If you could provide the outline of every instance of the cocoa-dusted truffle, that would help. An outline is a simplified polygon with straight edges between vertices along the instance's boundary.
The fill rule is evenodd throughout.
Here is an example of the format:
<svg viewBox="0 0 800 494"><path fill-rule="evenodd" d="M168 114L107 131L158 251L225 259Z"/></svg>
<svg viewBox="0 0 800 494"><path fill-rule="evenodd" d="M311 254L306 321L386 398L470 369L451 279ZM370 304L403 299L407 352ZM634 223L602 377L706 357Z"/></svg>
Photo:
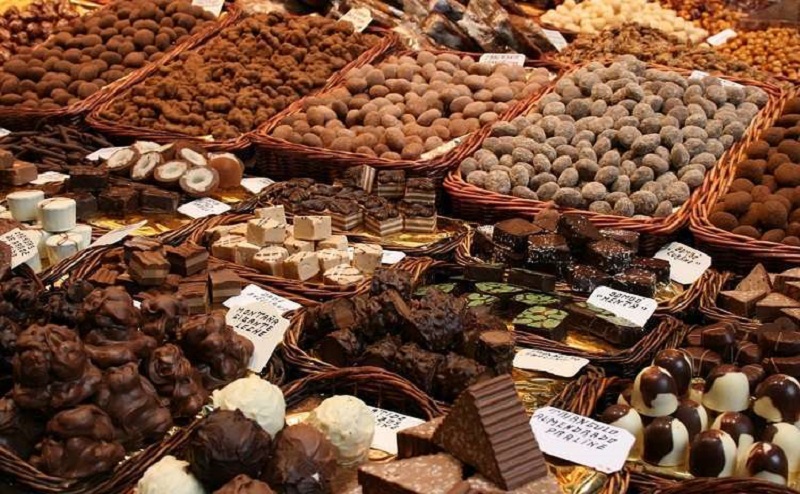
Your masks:
<svg viewBox="0 0 800 494"><path fill-rule="evenodd" d="M148 360L147 365L146 375L154 386L159 395L169 400L171 413L175 417L192 417L199 412L208 399L208 393L202 384L202 378L199 373L184 356L179 347L172 344L166 344L153 351Z"/></svg>
<svg viewBox="0 0 800 494"><path fill-rule="evenodd" d="M214 388L219 387L244 376L247 370L247 366L254 351L253 342L235 332L225 324L225 316L220 312L214 312L210 314L201 314L190 317L180 328L181 344L188 357L199 369L203 377L206 388Z"/></svg>
<svg viewBox="0 0 800 494"><path fill-rule="evenodd" d="M41 442L39 454L31 458L31 463L44 472L51 475L68 478L83 478L107 472L114 468L125 456L125 449L115 439L115 430L110 417L102 410L94 405L82 405L60 412L49 421L46 428L46 438Z"/></svg>
<svg viewBox="0 0 800 494"><path fill-rule="evenodd" d="M265 470L265 477L271 485L280 486L286 494L302 494L308 492L329 492L331 488L330 483L336 471L337 466L336 449L324 435L314 427L301 423L283 429L276 438L272 455L269 465Z"/></svg>
<svg viewBox="0 0 800 494"><path fill-rule="evenodd" d="M254 421L247 418L239 411L215 410L204 419L193 434L186 452L186 457L190 464L190 471L207 486L213 489L219 488L238 475L245 474L253 478L257 478L266 464L271 450L271 437Z"/></svg>

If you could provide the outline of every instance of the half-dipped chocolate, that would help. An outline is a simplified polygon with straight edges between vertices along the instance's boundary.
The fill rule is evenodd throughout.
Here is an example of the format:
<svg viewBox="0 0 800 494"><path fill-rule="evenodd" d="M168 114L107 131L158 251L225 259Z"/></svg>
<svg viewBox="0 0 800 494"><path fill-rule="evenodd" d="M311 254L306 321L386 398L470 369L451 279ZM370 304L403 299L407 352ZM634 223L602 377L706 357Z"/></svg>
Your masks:
<svg viewBox="0 0 800 494"><path fill-rule="evenodd" d="M706 379L703 397L703 405L707 408L716 412L739 411L745 410L749 407L750 391L748 377L736 365L722 364L714 368Z"/></svg>
<svg viewBox="0 0 800 494"><path fill-rule="evenodd" d="M795 424L800 420L800 384L795 378L782 374L775 374L762 381L756 389L755 400L753 411L759 416L770 422L787 422Z"/></svg>
<svg viewBox="0 0 800 494"><path fill-rule="evenodd" d="M678 395L676 383L671 374L666 369L653 365L642 370L635 379L631 396L631 404L640 414L650 417L660 417L672 414L678 408Z"/></svg>
<svg viewBox="0 0 800 494"><path fill-rule="evenodd" d="M644 438L643 459L648 463L658 466L676 466L684 463L689 441L689 435L688 431L681 421L673 417L657 417L644 430Z"/></svg>
<svg viewBox="0 0 800 494"><path fill-rule="evenodd" d="M733 475L736 463L737 449L734 441L729 434L720 430L710 430L699 433L692 441L689 454L689 472L696 477L729 477Z"/></svg>

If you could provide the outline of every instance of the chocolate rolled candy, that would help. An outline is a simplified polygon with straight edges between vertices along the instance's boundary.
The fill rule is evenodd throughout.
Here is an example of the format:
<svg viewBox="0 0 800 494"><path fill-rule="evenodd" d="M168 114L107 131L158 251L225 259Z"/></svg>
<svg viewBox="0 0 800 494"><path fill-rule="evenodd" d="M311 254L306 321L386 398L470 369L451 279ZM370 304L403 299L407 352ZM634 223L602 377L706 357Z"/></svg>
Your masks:
<svg viewBox="0 0 800 494"><path fill-rule="evenodd" d="M788 462L787 458L783 450L778 446L764 442L755 442L748 450L743 460L739 465L737 469L737 476L752 477L769 481L781 485L786 485L789 473Z"/></svg>
<svg viewBox="0 0 800 494"><path fill-rule="evenodd" d="M633 434L636 439L633 450L637 454L641 454L644 428L641 417L635 409L625 404L615 404L606 408L600 418L601 421L610 425L622 428Z"/></svg>
<svg viewBox="0 0 800 494"><path fill-rule="evenodd" d="M238 475L245 474L256 479L266 465L271 449L271 440L269 434L260 427L257 422L244 416L241 411L214 410L202 421L190 440L186 453L186 458L190 463L190 469L195 476L203 482L205 486L215 489L225 484Z"/></svg>
<svg viewBox="0 0 800 494"><path fill-rule="evenodd" d="M701 346L714 351L720 355L724 361L729 362L733 361L734 351L734 347L736 343L736 335L733 327L723 323L720 323L704 328L701 334Z"/></svg>
<svg viewBox="0 0 800 494"><path fill-rule="evenodd" d="M668 371L675 381L679 396L684 396L688 390L693 374L692 363L690 358L684 353L676 349L666 349L657 353L653 361L653 365L658 366Z"/></svg>
<svg viewBox="0 0 800 494"><path fill-rule="evenodd" d="M692 363L693 375L695 377L705 378L713 369L722 363L722 359L720 355L713 351L700 347L693 346L681 348L679 350L687 355L690 359Z"/></svg>
<svg viewBox="0 0 800 494"><path fill-rule="evenodd" d="M714 368L708 376L704 387L703 404L706 408L717 412L742 411L748 409L750 396L748 377L735 365L723 364Z"/></svg>
<svg viewBox="0 0 800 494"><path fill-rule="evenodd" d="M648 417L661 417L672 414L677 408L679 403L676 384L674 379L668 371L657 366L649 366L641 371L637 376L634 382L631 398L631 404L639 413Z"/></svg>
<svg viewBox="0 0 800 494"><path fill-rule="evenodd" d="M764 380L756 389L753 411L759 416L770 422L788 422L796 425L800 419L800 384L795 378L781 374L775 374Z"/></svg>
<svg viewBox="0 0 800 494"><path fill-rule="evenodd" d="M644 430L643 459L648 463L659 466L676 466L684 463L689 443L689 434L682 422L673 417L657 417Z"/></svg>
<svg viewBox="0 0 800 494"><path fill-rule="evenodd" d="M689 472L696 477L729 477L733 475L735 469L737 454L736 444L728 433L720 430L709 430L697 434L691 444L689 454Z"/></svg>
<svg viewBox="0 0 800 494"><path fill-rule="evenodd" d="M754 423L747 415L737 412L726 412L717 416L710 429L723 431L730 435L736 444L740 452L746 451L754 442L756 433Z"/></svg>
<svg viewBox="0 0 800 494"><path fill-rule="evenodd" d="M784 452L787 458L788 467L790 473L797 472L800 468L800 430L794 424L786 423L774 423L768 425L764 430L762 436L762 440L773 444L780 447Z"/></svg>
<svg viewBox="0 0 800 494"><path fill-rule="evenodd" d="M265 470L265 477L272 486L281 486L286 494L302 494L308 492L331 492L331 481L337 470L337 454L336 449L326 437L315 428L307 424L298 424L283 429L277 436L269 466Z"/></svg>
<svg viewBox="0 0 800 494"><path fill-rule="evenodd" d="M708 414L706 410L701 404L689 399L683 399L679 405L673 416L682 422L687 429L690 442L699 433L706 430L708 426Z"/></svg>

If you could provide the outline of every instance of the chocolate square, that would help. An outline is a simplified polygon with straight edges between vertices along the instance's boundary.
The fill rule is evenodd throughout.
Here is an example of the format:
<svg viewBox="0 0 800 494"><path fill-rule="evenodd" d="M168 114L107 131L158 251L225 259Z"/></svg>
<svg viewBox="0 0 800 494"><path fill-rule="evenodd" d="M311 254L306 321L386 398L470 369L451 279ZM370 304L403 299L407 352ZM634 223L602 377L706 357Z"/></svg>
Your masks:
<svg viewBox="0 0 800 494"><path fill-rule="evenodd" d="M493 239L496 244L503 246L514 252L520 253L524 253L527 247L528 241L528 237L541 232L541 228L534 225L530 222L526 220L518 218L514 218L495 223L494 228Z"/></svg>
<svg viewBox="0 0 800 494"><path fill-rule="evenodd" d="M171 214L176 213L179 205L180 197L180 193L163 190L156 188L145 188L140 192L141 210L145 212Z"/></svg>
<svg viewBox="0 0 800 494"><path fill-rule="evenodd" d="M563 214L559 220L557 232L565 238L573 252L580 253L587 244L596 241L601 240L602 236L597 228L585 215L577 214Z"/></svg>
<svg viewBox="0 0 800 494"><path fill-rule="evenodd" d="M81 166L74 166L69 168L69 175L68 186L70 191L99 191L105 189L108 185L109 172L105 167Z"/></svg>
<svg viewBox="0 0 800 494"><path fill-rule="evenodd" d="M610 275L592 266L584 265L572 265L566 272L566 279L572 290L579 293L591 293L598 287L602 285L608 285L611 279Z"/></svg>
<svg viewBox="0 0 800 494"><path fill-rule="evenodd" d="M599 240L601 241L591 242L586 248L585 257L586 263L595 266L599 269L612 274L620 272L626 269L633 260L635 253L632 249L614 240Z"/></svg>
<svg viewBox="0 0 800 494"><path fill-rule="evenodd" d="M658 283L668 283L670 280L670 263L662 259L652 258L636 257L629 267L642 269L654 273Z"/></svg>
<svg viewBox="0 0 800 494"><path fill-rule="evenodd" d="M556 277L550 274L519 268L510 268L508 272L507 280L509 284L521 286L544 292L555 292Z"/></svg>
<svg viewBox="0 0 800 494"><path fill-rule="evenodd" d="M637 268L631 268L612 277L612 288L638 295L651 298L655 295L657 283L656 276L654 273Z"/></svg>
<svg viewBox="0 0 800 494"><path fill-rule="evenodd" d="M138 211L139 207L139 192L135 189L131 187L110 187L101 192L98 198L98 208L104 213L110 216L125 216Z"/></svg>
<svg viewBox="0 0 800 494"><path fill-rule="evenodd" d="M527 262L530 268L539 271L543 271L549 273L558 273L564 265L568 263L571 258L570 251L565 238L558 234L531 235L528 240Z"/></svg>
<svg viewBox="0 0 800 494"><path fill-rule="evenodd" d="M600 234L604 239L617 241L630 248L635 252L638 252L639 246L640 234L637 232L620 229L601 229Z"/></svg>
<svg viewBox="0 0 800 494"><path fill-rule="evenodd" d="M183 276L190 276L207 270L209 254L206 248L190 242L187 242L177 247L173 247L169 246L165 247L165 253L171 267L171 272Z"/></svg>

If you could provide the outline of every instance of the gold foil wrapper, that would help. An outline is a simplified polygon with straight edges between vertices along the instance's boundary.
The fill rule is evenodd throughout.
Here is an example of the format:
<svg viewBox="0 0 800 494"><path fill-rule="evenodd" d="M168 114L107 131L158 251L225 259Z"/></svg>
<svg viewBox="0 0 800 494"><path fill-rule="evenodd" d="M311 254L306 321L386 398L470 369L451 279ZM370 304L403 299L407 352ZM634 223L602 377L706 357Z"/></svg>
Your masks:
<svg viewBox="0 0 800 494"><path fill-rule="evenodd" d="M112 230L120 228L143 221L148 221L145 225L135 231L132 235L143 236L155 236L181 227L190 222L190 218L179 215L149 214L138 213L121 218L111 217L103 215L95 216L88 221L88 224L101 229Z"/></svg>

